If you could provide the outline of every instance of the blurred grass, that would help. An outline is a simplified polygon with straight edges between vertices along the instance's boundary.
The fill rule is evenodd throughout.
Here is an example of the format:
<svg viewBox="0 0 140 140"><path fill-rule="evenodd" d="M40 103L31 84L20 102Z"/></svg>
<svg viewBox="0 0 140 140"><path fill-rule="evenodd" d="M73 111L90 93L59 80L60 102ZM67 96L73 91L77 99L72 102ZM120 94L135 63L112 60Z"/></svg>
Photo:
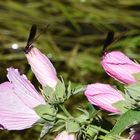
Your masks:
<svg viewBox="0 0 140 140"><path fill-rule="evenodd" d="M36 0L5 0L1 0L0 3L0 68L1 83L6 80L6 68L12 66L19 68L25 73L26 73L29 79L32 80L35 85L37 85L37 82L34 76L28 67L27 62L23 53L23 48L25 47L31 25L34 23L38 25L39 29L40 29L45 25L49 24L50 26L46 34L43 34L35 43L36 47L42 50L51 59L57 70L58 74L63 76L66 81L70 80L74 83L80 83L85 84L95 82L105 82L114 83L114 81L107 76L100 65L100 54L102 49L103 41L107 33L107 31L111 30L115 31L116 36L118 36L125 32L127 34L111 46L110 50L111 49L121 50L131 57L135 59L140 63L140 33L140 14L139 10L140 6L140 0L106 0L55 0L51 1L43 0L38 1ZM39 130L34 129L30 129L22 132L0 132L0 139L11 139L11 135L13 140L30 139L37 139ZM18 46L18 49L12 49L12 46L15 42ZM26 138L21 136L26 133Z"/></svg>

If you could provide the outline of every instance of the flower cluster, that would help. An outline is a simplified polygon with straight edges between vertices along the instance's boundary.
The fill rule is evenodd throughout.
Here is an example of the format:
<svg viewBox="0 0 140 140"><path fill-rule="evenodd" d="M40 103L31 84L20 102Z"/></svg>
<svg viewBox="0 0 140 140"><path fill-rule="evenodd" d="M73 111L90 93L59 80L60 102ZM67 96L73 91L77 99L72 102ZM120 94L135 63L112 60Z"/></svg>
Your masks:
<svg viewBox="0 0 140 140"><path fill-rule="evenodd" d="M99 127L95 127L92 123L97 119L96 115L92 115L86 110L79 108L82 113L82 115L78 117L75 117L70 114L64 106L63 103L71 96L75 93L79 93L79 90L72 92L70 83L67 88L63 81L58 79L56 71L54 67L48 58L37 49L38 48L33 47L29 52L25 54L33 72L38 80L42 86L41 92L38 92L25 75L19 73L18 69L13 68L11 67L7 69L7 76L8 80L0 85L0 130L20 130L32 127L36 123L41 123L45 124L44 127L47 125L45 134L52 128L59 124L61 125L56 128L59 133L54 140L75 140L79 137L92 139L98 135L99 131L105 132ZM101 61L102 66L108 75L127 86L138 83L138 79L133 75L140 72L140 65L131 60L125 55L119 51L113 51L111 52L105 53ZM115 106L116 103L127 100L121 91L114 87L108 84L100 83L94 83L87 85L84 89L84 94L89 102L93 105L99 107L99 108L115 114L120 114L122 113L120 108ZM139 132L134 132L132 136L131 135L131 140L139 140ZM91 114L96 114L95 112Z"/></svg>
<svg viewBox="0 0 140 140"><path fill-rule="evenodd" d="M124 84L128 85L132 84L137 83L137 79L133 76L135 75L133 74L140 73L140 66L139 64L134 62L121 52L119 51L114 51L106 53L105 53L102 59L101 63L104 69L108 75L112 77L116 80ZM103 109L104 109L113 113L115 113L119 112L119 110L111 105L119 101L124 100L124 98L122 95L121 91L118 90L114 88L107 84L95 83L97 84L94 84L88 85L86 90L85 93L86 96L91 103L100 107Z"/></svg>
<svg viewBox="0 0 140 140"><path fill-rule="evenodd" d="M3 82L5 83L0 84L0 129L15 130L20 130L28 128L41 119L40 117L34 110L35 107L45 103L45 99L43 97L35 88L27 78L25 75L21 75L18 70L11 67L7 69L8 73L7 76L9 81ZM41 66L45 66L45 77L42 74L42 79L39 79L40 83L41 83L54 87L57 81L57 78L55 70L51 63L49 59L41 53L38 49L34 48L33 48L27 56L27 58L33 70L35 69L34 73L38 79L43 72L44 68ZM39 65L35 68L35 63ZM35 70L38 69L37 71Z"/></svg>

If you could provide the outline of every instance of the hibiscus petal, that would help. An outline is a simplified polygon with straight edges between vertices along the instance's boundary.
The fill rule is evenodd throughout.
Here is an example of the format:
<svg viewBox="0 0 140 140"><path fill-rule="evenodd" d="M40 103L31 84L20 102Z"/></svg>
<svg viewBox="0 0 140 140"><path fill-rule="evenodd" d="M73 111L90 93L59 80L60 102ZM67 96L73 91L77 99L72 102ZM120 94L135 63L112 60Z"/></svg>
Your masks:
<svg viewBox="0 0 140 140"><path fill-rule="evenodd" d="M49 86L53 88L55 88L55 87L57 83L57 74L55 69L50 60L42 53L36 48L32 48L28 54L26 54L27 59L30 65L33 72L40 83L44 86Z"/></svg>
<svg viewBox="0 0 140 140"><path fill-rule="evenodd" d="M137 82L137 81L134 76L133 74L138 73L140 72L140 65L136 63L129 59L126 55L119 51L114 51L110 52L104 54L106 55L104 55L102 60L101 63L107 74L114 78L114 79L119 81L120 82L124 84L132 84Z"/></svg>
<svg viewBox="0 0 140 140"><path fill-rule="evenodd" d="M10 82L6 82L1 84L0 85L0 129L15 130L20 130L25 129L30 127L40 119L40 118L36 113L36 112L24 104L20 99L13 91L13 87L11 83Z"/></svg>
<svg viewBox="0 0 140 140"><path fill-rule="evenodd" d="M109 85L107 84L97 83L92 84L88 85L85 91L85 95L90 103L100 107L101 108L110 112L116 113L120 111L112 105L120 100L124 100L123 96L122 96L120 91L116 89L115 89Z"/></svg>
<svg viewBox="0 0 140 140"><path fill-rule="evenodd" d="M20 75L17 69L11 68L6 69L8 70L8 72L7 76L9 80L13 85L15 94L28 106L32 108L41 104L44 104L45 102L43 98L37 91L31 83L27 78L25 75Z"/></svg>

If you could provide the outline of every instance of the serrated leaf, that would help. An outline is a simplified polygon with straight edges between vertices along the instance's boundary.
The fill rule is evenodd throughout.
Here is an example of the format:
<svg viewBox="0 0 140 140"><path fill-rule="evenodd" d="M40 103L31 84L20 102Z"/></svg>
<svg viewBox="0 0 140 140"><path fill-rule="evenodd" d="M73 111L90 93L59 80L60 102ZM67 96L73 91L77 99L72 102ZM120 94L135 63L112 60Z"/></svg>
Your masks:
<svg viewBox="0 0 140 140"><path fill-rule="evenodd" d="M66 131L69 133L74 133L79 131L80 129L80 125L76 122L75 122L72 120L67 120L65 125L66 127Z"/></svg>
<svg viewBox="0 0 140 140"><path fill-rule="evenodd" d="M119 117L119 118L117 122L109 134L110 135L120 135L123 131L131 126L140 122L140 111L128 110L130 111L128 111Z"/></svg>

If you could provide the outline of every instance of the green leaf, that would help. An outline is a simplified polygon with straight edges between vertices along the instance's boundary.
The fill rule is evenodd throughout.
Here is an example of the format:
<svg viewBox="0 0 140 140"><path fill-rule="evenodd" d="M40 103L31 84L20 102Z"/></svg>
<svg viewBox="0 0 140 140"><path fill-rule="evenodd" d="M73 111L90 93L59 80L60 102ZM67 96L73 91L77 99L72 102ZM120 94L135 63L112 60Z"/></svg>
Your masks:
<svg viewBox="0 0 140 140"><path fill-rule="evenodd" d="M63 124L59 126L53 128L53 132L57 132L64 129L65 125L66 124Z"/></svg>
<svg viewBox="0 0 140 140"><path fill-rule="evenodd" d="M85 120L89 119L89 112L86 110L79 108L77 109L79 110L85 114L82 114L76 118L76 121L81 123L87 121Z"/></svg>
<svg viewBox="0 0 140 140"><path fill-rule="evenodd" d="M40 105L34 108L34 109L39 116L44 119L50 121L54 121L55 120L57 111L54 109L54 107L48 104L44 104L46 105Z"/></svg>
<svg viewBox="0 0 140 140"><path fill-rule="evenodd" d="M40 140L45 136L54 125L54 122L49 122L45 123L41 131L39 139Z"/></svg>
<svg viewBox="0 0 140 140"><path fill-rule="evenodd" d="M81 115L76 118L76 122L77 121L80 123L84 122L90 117L88 116L87 116L84 114Z"/></svg>
<svg viewBox="0 0 140 140"><path fill-rule="evenodd" d="M108 135L104 136L103 135L99 137L103 140L128 140L126 139L120 139L119 137L115 136L111 137L113 136L106 136Z"/></svg>
<svg viewBox="0 0 140 140"><path fill-rule="evenodd" d="M67 98L69 98L71 96L72 92L71 86L71 82L69 81L67 89Z"/></svg>
<svg viewBox="0 0 140 140"><path fill-rule="evenodd" d="M79 131L80 130L80 126L79 123L78 123L73 120L67 120L65 125L66 127L66 131L70 133L74 133Z"/></svg>
<svg viewBox="0 0 140 140"><path fill-rule="evenodd" d="M110 135L120 135L123 131L131 126L140 122L140 111L128 110L130 111L128 111L119 117L119 118L117 122L109 134Z"/></svg>
<svg viewBox="0 0 140 140"><path fill-rule="evenodd" d="M65 115L61 113L57 113L57 116L56 114L57 119L67 120L65 119L67 119L67 115L66 117Z"/></svg>
<svg viewBox="0 0 140 140"><path fill-rule="evenodd" d="M65 121L64 120L60 120L60 119L56 121L54 127L52 129L53 132L55 132L59 131L64 130L65 126Z"/></svg>
<svg viewBox="0 0 140 140"><path fill-rule="evenodd" d="M72 95L85 91L86 86L85 85L81 85L77 87L73 90L72 94L74 94Z"/></svg>

